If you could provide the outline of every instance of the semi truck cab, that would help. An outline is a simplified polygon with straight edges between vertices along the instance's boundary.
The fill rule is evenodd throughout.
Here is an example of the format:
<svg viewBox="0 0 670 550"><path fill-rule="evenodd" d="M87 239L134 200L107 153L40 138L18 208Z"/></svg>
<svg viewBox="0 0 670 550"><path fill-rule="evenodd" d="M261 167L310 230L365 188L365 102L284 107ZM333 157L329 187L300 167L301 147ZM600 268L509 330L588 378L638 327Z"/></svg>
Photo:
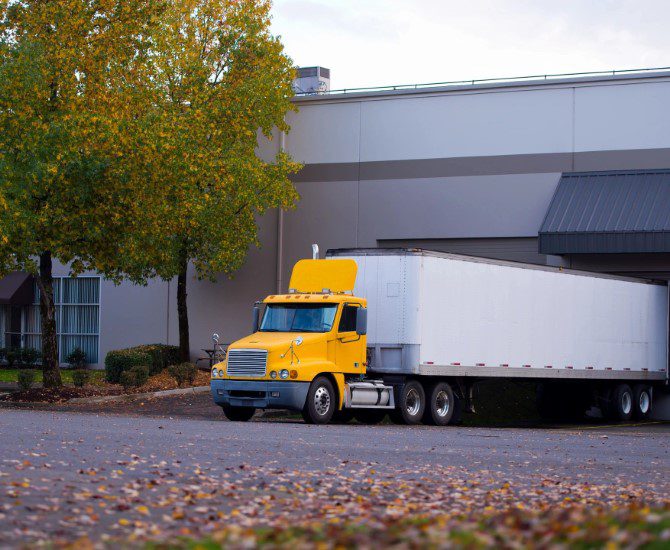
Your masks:
<svg viewBox="0 0 670 550"><path fill-rule="evenodd" d="M211 373L211 389L214 400L230 420L244 421L252 417L256 409L286 409L300 411L308 423L326 423L343 407L347 391L346 380L365 377L366 371L366 347L367 317L366 300L353 295L358 264L352 259L323 260L300 260L293 269L289 293L269 296L254 306L253 333L231 344L225 360L213 366Z"/></svg>

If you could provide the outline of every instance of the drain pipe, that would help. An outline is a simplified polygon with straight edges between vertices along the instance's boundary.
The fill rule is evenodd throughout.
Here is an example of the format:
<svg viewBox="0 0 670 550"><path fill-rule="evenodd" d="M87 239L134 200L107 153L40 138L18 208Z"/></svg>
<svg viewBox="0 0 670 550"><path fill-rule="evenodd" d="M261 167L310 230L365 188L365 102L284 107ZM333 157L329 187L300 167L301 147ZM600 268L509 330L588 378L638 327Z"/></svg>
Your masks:
<svg viewBox="0 0 670 550"><path fill-rule="evenodd" d="M283 290L283 266L284 244L284 210L280 207L278 208L277 227L277 249L276 254L277 258L276 273L276 293L281 294ZM285 141L286 135L284 131L280 131L279 138L279 147L280 151L284 151L285 147Z"/></svg>

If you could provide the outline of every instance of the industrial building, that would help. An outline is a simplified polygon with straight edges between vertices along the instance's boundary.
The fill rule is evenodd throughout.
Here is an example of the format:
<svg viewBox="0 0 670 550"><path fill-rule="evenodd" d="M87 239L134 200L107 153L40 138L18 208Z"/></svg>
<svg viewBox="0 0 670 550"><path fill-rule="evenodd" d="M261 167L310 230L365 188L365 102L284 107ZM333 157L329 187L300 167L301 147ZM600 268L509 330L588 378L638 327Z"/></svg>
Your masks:
<svg viewBox="0 0 670 550"><path fill-rule="evenodd" d="M266 295L285 291L293 262L311 254L311 242L325 249L360 247L411 247L669 280L670 271L670 71L646 71L332 92L328 90L329 71L317 67L302 71L295 103L299 110L288 116L291 131L270 141L260 139L258 154L270 160L281 146L305 166L294 181L301 198L294 211L266 213L258 222L262 248L250 250L247 264L231 278L223 276L215 283L190 279L188 295L193 355L198 358L200 348L211 347L210 333L218 332L227 343L250 331L252 303ZM64 353L76 345L86 348L93 363L101 365L108 350L142 343L177 342L176 283L154 281L146 287L113 284L93 276L72 281L62 265L58 274L61 342ZM0 289L5 314L0 316L5 344L39 345L39 329L27 282L19 278Z"/></svg>

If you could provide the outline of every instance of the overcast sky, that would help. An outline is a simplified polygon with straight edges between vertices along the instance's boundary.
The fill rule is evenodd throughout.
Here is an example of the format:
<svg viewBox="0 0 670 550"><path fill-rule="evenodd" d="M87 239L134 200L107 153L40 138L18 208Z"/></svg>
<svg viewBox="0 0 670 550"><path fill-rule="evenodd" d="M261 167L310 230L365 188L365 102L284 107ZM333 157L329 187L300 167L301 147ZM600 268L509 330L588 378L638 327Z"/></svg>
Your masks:
<svg viewBox="0 0 670 550"><path fill-rule="evenodd" d="M320 65L331 69L331 88L342 88L554 73L670 66L670 0L274 0L273 32L281 37L287 52L298 66Z"/></svg>

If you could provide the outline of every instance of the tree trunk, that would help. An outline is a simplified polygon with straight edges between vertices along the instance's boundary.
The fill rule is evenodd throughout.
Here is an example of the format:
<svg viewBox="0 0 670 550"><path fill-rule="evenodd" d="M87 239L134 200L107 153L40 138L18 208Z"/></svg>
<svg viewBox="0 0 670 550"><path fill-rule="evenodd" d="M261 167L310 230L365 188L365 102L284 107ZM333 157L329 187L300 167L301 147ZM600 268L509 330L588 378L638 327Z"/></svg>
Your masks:
<svg viewBox="0 0 670 550"><path fill-rule="evenodd" d="M42 342L42 355L43 387L48 388L60 387L62 383L59 366L58 347L56 324L56 309L54 300L51 253L47 251L40 255L39 275L37 281L40 292L40 311Z"/></svg>
<svg viewBox="0 0 670 550"><path fill-rule="evenodd" d="M177 288L177 303L179 331L179 344L182 361L186 362L190 361L190 350L189 327L187 303L187 277L188 259L185 253L180 260Z"/></svg>

